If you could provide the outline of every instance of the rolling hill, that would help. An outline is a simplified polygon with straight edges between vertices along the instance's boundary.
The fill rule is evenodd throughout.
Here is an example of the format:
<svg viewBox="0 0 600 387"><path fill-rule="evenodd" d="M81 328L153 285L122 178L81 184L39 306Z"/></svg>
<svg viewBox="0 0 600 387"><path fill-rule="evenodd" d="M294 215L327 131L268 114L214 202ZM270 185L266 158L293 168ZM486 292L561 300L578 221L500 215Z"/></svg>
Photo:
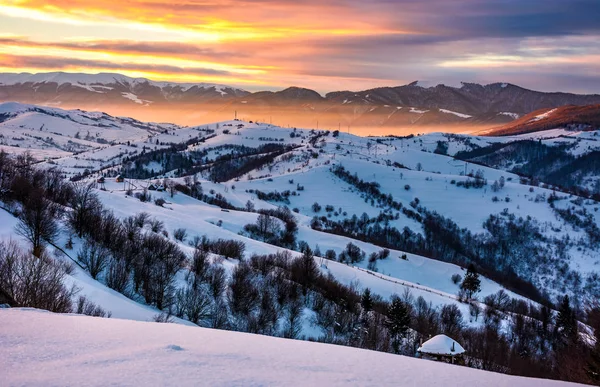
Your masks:
<svg viewBox="0 0 600 387"><path fill-rule="evenodd" d="M543 151L527 148L533 142L547 153L560 152L566 160L583 162L600 150L596 131L557 130L499 137L433 133L407 136L363 137L337 131L285 128L264 123L233 120L188 127L149 123L100 113L9 103L0 105L2 150L12 155L0 157L0 237L27 248L29 241L16 231L28 200L21 198L26 179L42 179L33 167L52 176L59 169L61 179L73 181L74 192L89 192L99 206L90 220L77 225L72 216L79 204L66 193L60 196L60 184L54 180L39 184L61 209L55 219L60 229L46 247L50 259L68 267L63 283L76 286L80 295L116 318L149 321L173 318L178 323L342 344L391 352L387 322L388 305L401 298L416 315L402 342L402 353L413 355L418 339L441 330L464 338L472 367L507 372L520 366L523 358L502 353L485 363L479 360L487 354L477 344L489 339L476 336L493 327L501 339L489 345L512 345L510 339L519 316L536 325L545 310L553 316L564 294L569 295L573 308L581 308L600 296L599 273L600 204L592 196L549 181L535 181L521 172ZM467 302L460 286L473 264L481 281L476 297ZM166 277L155 277L165 287L156 292L144 279L144 273L165 270L171 252L179 260ZM94 245L109 257L93 276L87 257ZM367 327L361 299L368 288L375 301ZM209 300L202 312L191 312L186 305L189 296ZM531 366L526 375L558 376L556 367L539 372ZM593 175L575 186L595 190ZM548 338L528 344L513 340L514 345L549 345ZM291 97L316 98L312 94L290 90ZM18 322L21 311L0 313ZM581 337L591 338L591 331L581 322ZM157 255L166 261L152 262Z"/></svg>

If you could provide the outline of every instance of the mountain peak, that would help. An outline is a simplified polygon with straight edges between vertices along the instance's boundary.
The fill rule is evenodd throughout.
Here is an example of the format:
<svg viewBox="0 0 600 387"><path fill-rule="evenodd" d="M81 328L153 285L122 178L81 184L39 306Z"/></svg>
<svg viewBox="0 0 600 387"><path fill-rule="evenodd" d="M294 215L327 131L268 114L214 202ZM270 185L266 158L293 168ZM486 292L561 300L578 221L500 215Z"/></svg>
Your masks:
<svg viewBox="0 0 600 387"><path fill-rule="evenodd" d="M311 89L304 88L300 87L292 86L275 93L287 99L301 99L322 100L323 98L319 93Z"/></svg>

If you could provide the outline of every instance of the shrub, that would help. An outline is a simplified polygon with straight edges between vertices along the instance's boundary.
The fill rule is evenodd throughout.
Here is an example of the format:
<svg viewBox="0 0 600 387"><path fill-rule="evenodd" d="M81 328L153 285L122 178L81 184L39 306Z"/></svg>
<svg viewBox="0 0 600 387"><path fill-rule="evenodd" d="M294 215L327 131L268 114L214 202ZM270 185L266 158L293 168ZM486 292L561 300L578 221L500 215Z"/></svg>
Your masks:
<svg viewBox="0 0 600 387"><path fill-rule="evenodd" d="M245 249L245 245L242 241L232 240L219 239L211 242L209 249L212 253L226 257L234 259L242 260Z"/></svg>
<svg viewBox="0 0 600 387"><path fill-rule="evenodd" d="M152 200L152 196L150 195L146 189L141 193L136 193L135 196L137 198L142 202L147 202Z"/></svg>
<svg viewBox="0 0 600 387"><path fill-rule="evenodd" d="M152 232L158 233L162 231L164 228L164 223L156 218L151 220L148 223Z"/></svg>
<svg viewBox="0 0 600 387"><path fill-rule="evenodd" d="M145 212L141 212L141 213L136 214L134 218L134 222L139 228L143 228L147 222L149 222L150 215L149 214Z"/></svg>
<svg viewBox="0 0 600 387"><path fill-rule="evenodd" d="M456 273L451 276L452 283L457 284L461 282L462 278L460 274Z"/></svg>
<svg viewBox="0 0 600 387"><path fill-rule="evenodd" d="M112 313L106 311L101 307L97 305L90 300L84 296L79 296L76 307L75 313L80 314L97 317L111 318Z"/></svg>
<svg viewBox="0 0 600 387"><path fill-rule="evenodd" d="M388 249L383 249L377 253L377 259L383 260L384 259L388 258L390 254L390 250Z"/></svg>
<svg viewBox="0 0 600 387"><path fill-rule="evenodd" d="M316 202L314 204L313 202L312 208L313 212L317 213L321 211L322 208L320 204Z"/></svg>
<svg viewBox="0 0 600 387"><path fill-rule="evenodd" d="M358 246L353 244L354 243L349 242L346 247L345 253L351 264L352 263L361 262L365 257L365 253Z"/></svg>
<svg viewBox="0 0 600 387"><path fill-rule="evenodd" d="M187 236L187 232L185 228L177 228L179 229L175 229L173 235L175 239L179 241L184 242Z"/></svg>
<svg viewBox="0 0 600 387"><path fill-rule="evenodd" d="M331 249L328 249L325 253L325 258L329 260L336 260L337 256L335 251Z"/></svg>
<svg viewBox="0 0 600 387"><path fill-rule="evenodd" d="M162 207L163 207L165 203L166 205L166 201L162 198L158 198L154 201L155 203L155 205Z"/></svg>

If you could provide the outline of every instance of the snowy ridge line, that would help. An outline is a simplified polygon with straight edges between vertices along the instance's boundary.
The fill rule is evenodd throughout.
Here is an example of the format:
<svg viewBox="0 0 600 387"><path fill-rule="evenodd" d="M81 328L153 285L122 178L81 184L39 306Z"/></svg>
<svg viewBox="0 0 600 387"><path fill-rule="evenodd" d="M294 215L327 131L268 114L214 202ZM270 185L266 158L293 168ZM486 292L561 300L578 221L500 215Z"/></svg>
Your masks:
<svg viewBox="0 0 600 387"><path fill-rule="evenodd" d="M354 266L352 267L371 275L382 280L408 287L421 290L427 292L434 294L456 301L460 302L457 296L452 295L448 293L440 292L427 287L409 282L407 282L397 279L391 279L375 273L369 270ZM482 308L488 308L488 306L477 299L474 299L469 301L471 303L475 302ZM504 312L512 316L516 313L511 312Z"/></svg>
<svg viewBox="0 0 600 387"><path fill-rule="evenodd" d="M350 266L359 270L378 278L389 282L398 284L404 286L413 288L425 291L434 294L454 300L458 302L458 297L448 294L450 293L439 292L427 287L409 282L404 281L397 279L390 279L389 277L379 274L379 275L372 271L355 266Z"/></svg>

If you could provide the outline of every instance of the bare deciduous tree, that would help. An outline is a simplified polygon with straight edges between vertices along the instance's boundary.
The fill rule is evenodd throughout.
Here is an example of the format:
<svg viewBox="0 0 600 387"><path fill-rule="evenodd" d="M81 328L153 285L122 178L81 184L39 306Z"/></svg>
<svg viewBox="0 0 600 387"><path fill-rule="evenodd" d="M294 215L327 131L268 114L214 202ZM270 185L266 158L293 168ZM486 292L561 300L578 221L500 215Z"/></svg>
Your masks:
<svg viewBox="0 0 600 387"><path fill-rule="evenodd" d="M91 278L97 279L99 275L103 272L107 265L110 257L110 254L108 250L92 240L88 239L84 243L77 257L84 267L90 274Z"/></svg>
<svg viewBox="0 0 600 387"><path fill-rule="evenodd" d="M68 289L63 283L65 272L62 267L43 254L39 258L21 250L15 242L9 241L8 243L0 242L0 286L19 306L34 307L60 313L72 312L72 297L78 290L74 287Z"/></svg>
<svg viewBox="0 0 600 387"><path fill-rule="evenodd" d="M56 221L54 219L56 212L55 206L45 198L42 189L34 189L23 204L22 210L19 216L19 222L16 227L16 232L26 238L32 245L32 254L39 257L42 253L46 244L53 241L58 235L59 231Z"/></svg>

